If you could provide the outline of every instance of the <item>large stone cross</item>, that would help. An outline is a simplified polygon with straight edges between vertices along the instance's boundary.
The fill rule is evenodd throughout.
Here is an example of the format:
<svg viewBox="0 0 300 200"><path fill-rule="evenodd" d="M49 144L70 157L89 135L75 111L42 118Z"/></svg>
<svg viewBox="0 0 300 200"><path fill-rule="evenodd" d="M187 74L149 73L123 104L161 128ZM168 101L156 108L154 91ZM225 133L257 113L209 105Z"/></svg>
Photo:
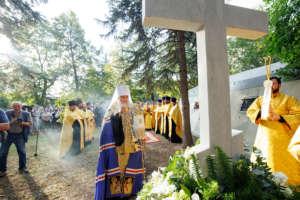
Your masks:
<svg viewBox="0 0 300 200"><path fill-rule="evenodd" d="M268 30L267 14L263 12L224 4L224 0L143 0L143 25L154 27L196 32L197 38L198 79L199 87L200 123L200 145L195 147L203 155L210 153L215 145L222 147L224 151L230 155L243 152L243 140L241 134L234 134L231 129L230 95L229 82L229 70L227 57L226 40L226 35L228 35L251 39L257 39L267 34Z"/></svg>

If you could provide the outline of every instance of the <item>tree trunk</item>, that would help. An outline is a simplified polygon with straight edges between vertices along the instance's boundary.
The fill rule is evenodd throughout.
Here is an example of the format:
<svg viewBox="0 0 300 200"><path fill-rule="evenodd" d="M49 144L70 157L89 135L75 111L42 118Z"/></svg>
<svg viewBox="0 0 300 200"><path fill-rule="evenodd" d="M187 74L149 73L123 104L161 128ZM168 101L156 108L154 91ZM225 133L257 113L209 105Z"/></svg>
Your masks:
<svg viewBox="0 0 300 200"><path fill-rule="evenodd" d="M33 82L34 90L31 91L33 91L33 95L35 100L35 104L36 102L39 106L40 104L40 100L37 89L38 87L38 86L35 81Z"/></svg>
<svg viewBox="0 0 300 200"><path fill-rule="evenodd" d="M191 132L190 119L190 114L188 92L187 68L186 60L185 47L185 43L184 32L182 31L176 31L177 43L176 48L179 59L180 71L180 90L182 102L183 120L183 130L184 138L183 143L184 141L184 146L192 146L193 144L193 140Z"/></svg>
<svg viewBox="0 0 300 200"><path fill-rule="evenodd" d="M46 98L48 86L48 83L46 82L48 82L46 78L42 79L44 80L43 84L43 88L41 98L41 102L43 106L46 105Z"/></svg>
<svg viewBox="0 0 300 200"><path fill-rule="evenodd" d="M75 83L76 91L79 91L79 82L77 73L77 69L75 65L76 64L72 64L72 65L74 72L74 79Z"/></svg>
<svg viewBox="0 0 300 200"><path fill-rule="evenodd" d="M76 90L77 91L79 91L79 81L77 72L77 68L75 62L73 50L71 44L70 46L71 56L72 62L72 66L74 74L74 79Z"/></svg>

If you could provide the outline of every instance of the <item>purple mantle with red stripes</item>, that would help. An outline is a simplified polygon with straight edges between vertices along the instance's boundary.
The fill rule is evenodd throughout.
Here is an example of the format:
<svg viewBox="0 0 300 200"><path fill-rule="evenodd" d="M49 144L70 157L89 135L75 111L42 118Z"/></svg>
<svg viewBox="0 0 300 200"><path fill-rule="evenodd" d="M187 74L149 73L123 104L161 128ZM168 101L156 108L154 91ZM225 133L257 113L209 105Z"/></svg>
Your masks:
<svg viewBox="0 0 300 200"><path fill-rule="evenodd" d="M142 159L142 151L138 151L130 155L124 176L121 177L120 170L118 163L118 160L112 126L109 120L107 120L103 128L100 138L99 157L98 161L96 177L95 194L95 200L103 200L108 198L121 197L127 197L137 193L142 189L144 178L145 168L143 168Z"/></svg>

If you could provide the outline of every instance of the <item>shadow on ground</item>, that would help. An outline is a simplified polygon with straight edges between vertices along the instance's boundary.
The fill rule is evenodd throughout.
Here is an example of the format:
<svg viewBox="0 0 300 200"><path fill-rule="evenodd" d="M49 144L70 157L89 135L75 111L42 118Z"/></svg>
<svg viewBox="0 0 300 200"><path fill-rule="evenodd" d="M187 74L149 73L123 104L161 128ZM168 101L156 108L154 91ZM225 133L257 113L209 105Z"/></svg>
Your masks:
<svg viewBox="0 0 300 200"><path fill-rule="evenodd" d="M35 147L36 137L32 136L26 145L28 160L28 164L29 174L18 174L18 157L14 146L11 147L8 159L8 173L6 177L0 178L0 199L17 200L39 199L44 200L61 199L84 200L93 199L94 195L94 187L95 173L98 157L99 130L95 135L95 139L80 155L62 160L58 159L59 131L48 131L40 134L39 141L38 156L34 156L35 152ZM178 144L172 144L163 137L157 134L161 141L157 143L147 144L145 150L145 163L147 175L151 174L154 169L155 171L158 167L167 166L169 156L174 154L175 151L182 149L182 145ZM130 199L136 199L134 197Z"/></svg>

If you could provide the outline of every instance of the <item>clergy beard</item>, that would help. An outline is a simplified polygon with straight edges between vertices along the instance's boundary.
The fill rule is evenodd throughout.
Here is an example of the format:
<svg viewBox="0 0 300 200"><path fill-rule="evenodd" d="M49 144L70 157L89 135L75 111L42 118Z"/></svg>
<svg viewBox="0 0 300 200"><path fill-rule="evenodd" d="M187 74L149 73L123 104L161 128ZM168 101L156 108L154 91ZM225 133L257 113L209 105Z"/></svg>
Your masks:
<svg viewBox="0 0 300 200"><path fill-rule="evenodd" d="M129 107L129 103L120 103L121 109L123 107L128 108Z"/></svg>
<svg viewBox="0 0 300 200"><path fill-rule="evenodd" d="M277 94L279 92L279 88L272 90L273 95L274 94Z"/></svg>

